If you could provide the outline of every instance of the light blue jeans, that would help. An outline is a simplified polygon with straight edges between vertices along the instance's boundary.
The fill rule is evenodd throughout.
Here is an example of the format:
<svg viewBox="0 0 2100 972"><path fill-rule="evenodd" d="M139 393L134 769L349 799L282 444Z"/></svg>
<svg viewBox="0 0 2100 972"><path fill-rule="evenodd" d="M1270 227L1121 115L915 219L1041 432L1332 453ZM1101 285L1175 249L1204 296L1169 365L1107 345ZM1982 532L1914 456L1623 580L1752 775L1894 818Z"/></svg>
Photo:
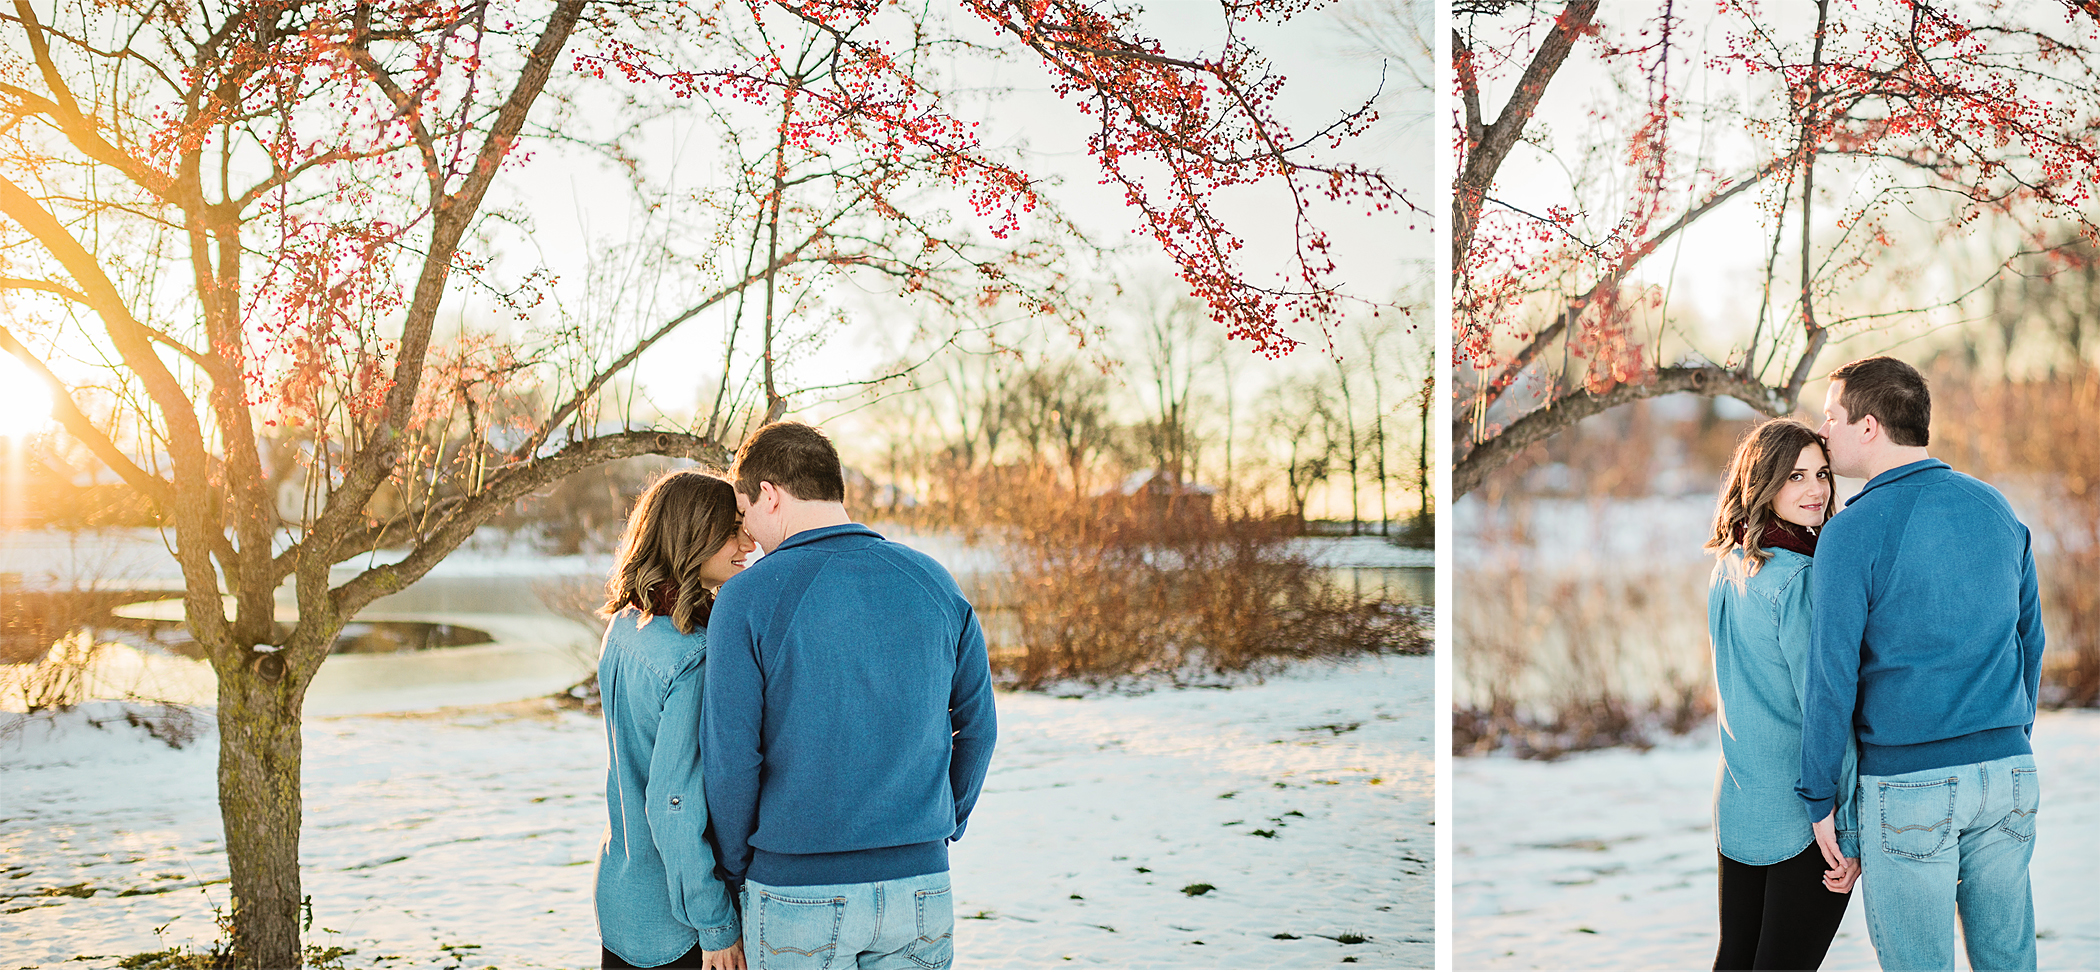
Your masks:
<svg viewBox="0 0 2100 972"><path fill-rule="evenodd" d="M947 969L952 964L954 919L948 871L872 883L782 887L747 882L742 893L746 961L750 969Z"/></svg>
<svg viewBox="0 0 2100 972"><path fill-rule="evenodd" d="M1864 903L1870 934L1884 970L1954 970L1953 935L1958 910L1970 964L1976 970L2032 970L2036 968L2035 924L2029 875L2040 792L2038 772L2031 754L1890 776L1861 775L1859 790Z"/></svg>

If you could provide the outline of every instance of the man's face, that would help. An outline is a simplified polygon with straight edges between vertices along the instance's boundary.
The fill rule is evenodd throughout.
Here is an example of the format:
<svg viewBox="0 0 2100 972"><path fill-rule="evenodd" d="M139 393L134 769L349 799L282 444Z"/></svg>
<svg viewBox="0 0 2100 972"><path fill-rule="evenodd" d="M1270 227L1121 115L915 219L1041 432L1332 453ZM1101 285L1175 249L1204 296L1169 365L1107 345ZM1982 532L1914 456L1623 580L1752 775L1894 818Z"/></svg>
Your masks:
<svg viewBox="0 0 2100 972"><path fill-rule="evenodd" d="M760 482L758 497L747 496L740 489L736 490L738 505L744 520L744 530L766 552L772 552L784 538L781 534L782 522L779 489L768 482Z"/></svg>
<svg viewBox="0 0 2100 972"><path fill-rule="evenodd" d="M1865 459L1862 436L1867 430L1866 424L1855 424L1842 405L1843 381L1833 381L1828 388L1824 405L1825 421L1818 430L1828 441L1830 467L1836 475L1861 479L1861 466Z"/></svg>

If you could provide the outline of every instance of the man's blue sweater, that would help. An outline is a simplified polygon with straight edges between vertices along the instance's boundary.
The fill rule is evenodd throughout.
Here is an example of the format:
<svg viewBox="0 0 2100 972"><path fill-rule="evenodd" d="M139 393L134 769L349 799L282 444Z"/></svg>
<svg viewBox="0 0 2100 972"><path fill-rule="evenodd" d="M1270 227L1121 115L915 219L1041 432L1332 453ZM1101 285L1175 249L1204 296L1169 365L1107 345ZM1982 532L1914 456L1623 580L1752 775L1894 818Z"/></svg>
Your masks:
<svg viewBox="0 0 2100 972"><path fill-rule="evenodd" d="M1829 814L1837 793L1847 737L1857 728L1859 774L1885 776L2029 754L2044 643L2030 535L1998 490L1929 458L1875 476L1826 526L1818 542L1813 575L1813 612L1798 793L1817 822Z"/></svg>
<svg viewBox="0 0 2100 972"><path fill-rule="evenodd" d="M930 558L856 523L804 531L789 538L723 586L711 612L702 745L706 801L723 867L732 878L779 886L867 883L947 870L946 843L960 838L986 774L997 731L985 641L974 612L947 571Z"/></svg>

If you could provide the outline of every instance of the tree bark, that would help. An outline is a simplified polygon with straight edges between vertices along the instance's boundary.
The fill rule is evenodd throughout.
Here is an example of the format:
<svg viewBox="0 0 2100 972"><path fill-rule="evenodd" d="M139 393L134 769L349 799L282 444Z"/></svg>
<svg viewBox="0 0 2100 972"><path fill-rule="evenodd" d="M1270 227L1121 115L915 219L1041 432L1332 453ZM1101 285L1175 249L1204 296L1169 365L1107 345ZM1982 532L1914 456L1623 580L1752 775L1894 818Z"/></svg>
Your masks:
<svg viewBox="0 0 2100 972"><path fill-rule="evenodd" d="M273 655L248 651L251 662L218 665L219 788L221 816L230 868L235 959L243 968L294 969L302 966L300 912L303 896L299 866L302 749L299 693L288 690L292 680Z"/></svg>
<svg viewBox="0 0 2100 972"><path fill-rule="evenodd" d="M1552 80L1580 37L1589 27L1599 7L1598 0L1574 0L1563 9L1509 99L1492 124L1480 116L1478 92L1469 57L1460 57L1459 78L1466 110L1467 146L1453 213L1453 273L1461 276L1482 205L1502 162L1520 140L1523 131ZM1454 32L1454 49L1462 53L1468 51L1463 38Z"/></svg>

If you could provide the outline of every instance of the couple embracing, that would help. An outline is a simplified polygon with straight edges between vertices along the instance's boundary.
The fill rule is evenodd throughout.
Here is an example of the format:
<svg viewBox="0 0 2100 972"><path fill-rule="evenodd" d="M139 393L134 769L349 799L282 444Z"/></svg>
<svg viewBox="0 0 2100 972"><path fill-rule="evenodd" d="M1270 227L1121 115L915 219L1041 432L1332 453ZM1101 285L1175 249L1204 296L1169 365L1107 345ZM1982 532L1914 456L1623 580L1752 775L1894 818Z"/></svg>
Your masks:
<svg viewBox="0 0 2100 972"><path fill-rule="evenodd" d="M953 923L947 845L961 837L988 768L996 730L985 642L977 618L946 569L850 520L837 452L819 429L783 421L761 427L742 445L729 480L692 470L668 473L641 495L627 525L603 610L609 617L598 675L610 754L607 793L610 827L598 861L595 899L605 968L947 968L952 962ZM744 570L755 545L765 556Z"/></svg>
<svg viewBox="0 0 2100 972"><path fill-rule="evenodd" d="M1833 372L1821 430L1781 418L1748 432L1731 461L1707 549L1719 556L1708 597L1723 751L1715 798L1721 930L1715 969L1811 969L1820 966L1857 881L1862 881L1868 928L1881 965L1889 970L1953 969L1957 913L1970 965L1979 970L2036 968L2035 927L2029 878L2040 783L2030 743L2044 642L2030 534L1997 490L1928 456L1930 398L1922 374L1894 358L1874 356ZM1838 514L1832 474L1868 481Z"/></svg>

